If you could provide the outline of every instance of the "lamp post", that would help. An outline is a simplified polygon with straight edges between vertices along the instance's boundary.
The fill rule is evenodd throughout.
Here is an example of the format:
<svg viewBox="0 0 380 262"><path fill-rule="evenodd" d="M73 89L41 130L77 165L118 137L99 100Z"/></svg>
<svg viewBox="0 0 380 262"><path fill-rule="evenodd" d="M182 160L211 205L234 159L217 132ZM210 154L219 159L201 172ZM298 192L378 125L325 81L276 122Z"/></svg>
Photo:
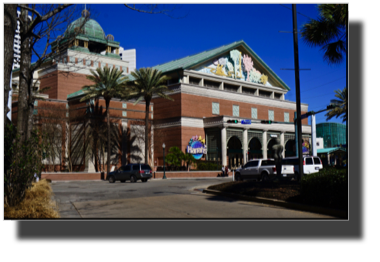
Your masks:
<svg viewBox="0 0 380 262"><path fill-rule="evenodd" d="M164 172L163 179L166 179L165 170L165 144L164 142L162 146L163 150L163 168Z"/></svg>

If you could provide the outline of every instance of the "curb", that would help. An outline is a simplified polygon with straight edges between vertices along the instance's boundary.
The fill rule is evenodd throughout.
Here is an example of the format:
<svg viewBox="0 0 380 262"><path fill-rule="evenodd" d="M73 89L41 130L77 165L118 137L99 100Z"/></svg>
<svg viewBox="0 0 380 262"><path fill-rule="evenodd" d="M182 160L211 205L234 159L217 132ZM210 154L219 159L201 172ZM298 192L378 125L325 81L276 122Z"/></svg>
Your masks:
<svg viewBox="0 0 380 262"><path fill-rule="evenodd" d="M283 207L302 211L306 211L316 213L333 216L341 218L348 219L348 215L347 211L336 209L331 208L323 207L308 205L297 203L274 199L259 197L247 196L230 193L227 193L215 190L207 189L203 189L203 193L207 193L216 195L229 197L237 199L266 204L274 205Z"/></svg>

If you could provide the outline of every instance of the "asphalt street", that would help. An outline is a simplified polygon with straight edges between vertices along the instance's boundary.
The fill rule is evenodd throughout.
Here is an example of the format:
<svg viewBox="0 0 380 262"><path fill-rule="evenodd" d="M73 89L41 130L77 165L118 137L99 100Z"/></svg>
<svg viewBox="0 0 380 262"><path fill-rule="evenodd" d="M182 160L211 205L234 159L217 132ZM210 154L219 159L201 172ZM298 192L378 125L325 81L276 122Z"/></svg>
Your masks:
<svg viewBox="0 0 380 262"><path fill-rule="evenodd" d="M319 219L334 218L329 216L294 210L257 203L202 193L202 189L212 185L231 181L231 178L196 178L194 179L154 179L144 183L140 181L133 183L128 182L124 183L118 182L112 184L107 181L83 181L53 182L52 187L54 194L54 198L57 203L60 212L61 218L89 219L96 218L106 218L123 219L127 218L140 219L192 219L196 218L219 219L223 218L230 219L290 219L294 218Z"/></svg>

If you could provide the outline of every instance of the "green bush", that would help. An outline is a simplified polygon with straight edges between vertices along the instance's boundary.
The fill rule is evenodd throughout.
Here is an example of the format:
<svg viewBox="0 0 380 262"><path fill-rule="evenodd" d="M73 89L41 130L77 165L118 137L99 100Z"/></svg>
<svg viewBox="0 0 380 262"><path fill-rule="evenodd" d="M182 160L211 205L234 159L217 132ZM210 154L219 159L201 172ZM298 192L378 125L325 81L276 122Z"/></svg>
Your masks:
<svg viewBox="0 0 380 262"><path fill-rule="evenodd" d="M205 170L210 171L217 170L221 170L222 166L221 165L214 162L204 161L197 161L197 170Z"/></svg>
<svg viewBox="0 0 380 262"><path fill-rule="evenodd" d="M319 173L304 175L301 181L301 185L300 192L304 203L319 205L320 204L334 208L348 210L348 178L347 169L326 168L319 171Z"/></svg>

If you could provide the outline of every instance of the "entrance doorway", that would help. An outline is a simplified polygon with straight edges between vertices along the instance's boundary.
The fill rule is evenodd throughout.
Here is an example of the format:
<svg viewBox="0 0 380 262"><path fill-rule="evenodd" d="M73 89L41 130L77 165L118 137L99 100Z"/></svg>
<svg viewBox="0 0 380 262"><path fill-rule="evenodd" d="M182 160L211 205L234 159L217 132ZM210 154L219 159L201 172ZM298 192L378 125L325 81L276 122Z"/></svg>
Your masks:
<svg viewBox="0 0 380 262"><path fill-rule="evenodd" d="M229 169L233 170L237 168L241 165L243 164L243 155L242 144L238 137L234 136L230 138L227 145L228 165Z"/></svg>
<svg viewBox="0 0 380 262"><path fill-rule="evenodd" d="M272 147L277 144L276 138L272 138L269 142L267 148L267 158L274 158L274 151Z"/></svg>
<svg viewBox="0 0 380 262"><path fill-rule="evenodd" d="M248 160L257 158L255 159L263 158L262 153L262 145L259 139L255 137L253 138L252 138L248 146L249 151L248 152Z"/></svg>
<svg viewBox="0 0 380 262"><path fill-rule="evenodd" d="M285 157L291 157L296 156L296 145L295 140L291 139L293 140L289 140L286 142L285 149Z"/></svg>

